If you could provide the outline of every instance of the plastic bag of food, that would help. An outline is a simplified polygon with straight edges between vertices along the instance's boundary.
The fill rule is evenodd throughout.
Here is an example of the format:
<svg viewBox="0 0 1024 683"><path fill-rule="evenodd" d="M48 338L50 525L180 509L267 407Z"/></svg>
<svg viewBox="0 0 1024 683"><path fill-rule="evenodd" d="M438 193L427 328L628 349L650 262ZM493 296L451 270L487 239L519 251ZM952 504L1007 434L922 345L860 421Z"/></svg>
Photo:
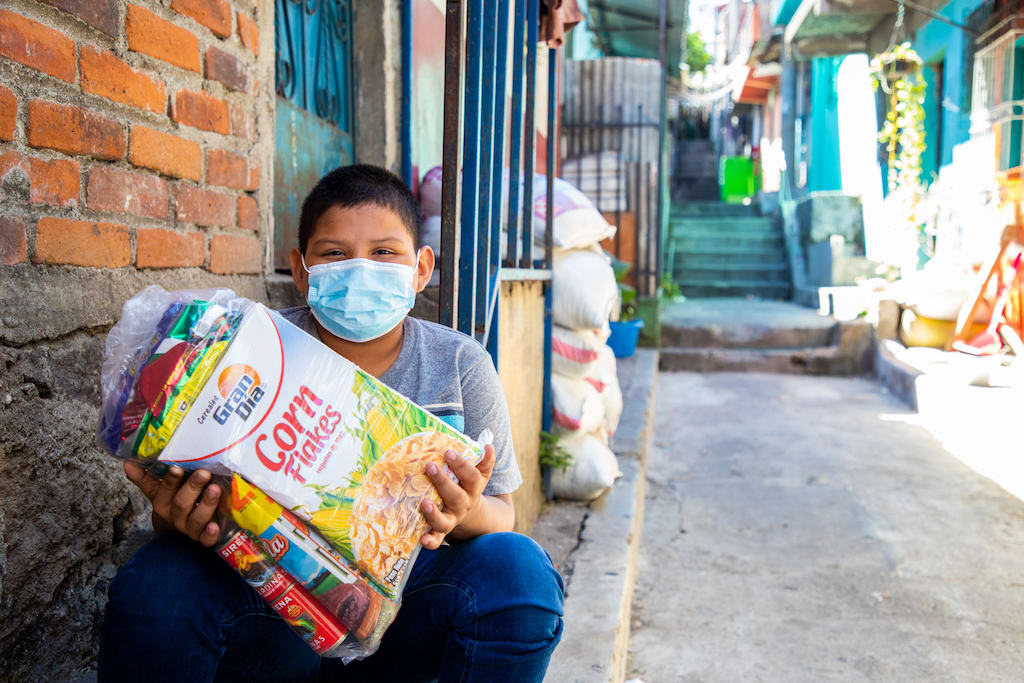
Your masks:
<svg viewBox="0 0 1024 683"><path fill-rule="evenodd" d="M300 605L309 626L325 613L332 617L313 630L285 618L321 655L354 658L371 654L397 611L403 587L428 525L418 509L424 498L440 505L440 498L424 471L430 461L444 468L444 453L453 449L474 464L483 457L483 447L375 379L273 311L226 290L168 292L154 285L125 303L121 319L109 333L101 379L103 402L98 435L103 446L118 457L135 460L158 476L170 465L209 469L232 493L219 548L240 563L270 563L260 578L272 570L299 586L295 600L311 599L318 604ZM258 559L235 555L246 544L240 533L264 554ZM316 636L335 632L339 623L345 629L337 643ZM272 606L279 599L277 587L264 596ZM330 587L345 586L346 600Z"/></svg>
<svg viewBox="0 0 1024 683"><path fill-rule="evenodd" d="M589 501L597 497L606 489L614 484L615 479L621 475L615 454L596 436L591 434L578 434L563 439L561 444L572 456L572 461L567 468L552 470L552 491L555 497L571 500Z"/></svg>

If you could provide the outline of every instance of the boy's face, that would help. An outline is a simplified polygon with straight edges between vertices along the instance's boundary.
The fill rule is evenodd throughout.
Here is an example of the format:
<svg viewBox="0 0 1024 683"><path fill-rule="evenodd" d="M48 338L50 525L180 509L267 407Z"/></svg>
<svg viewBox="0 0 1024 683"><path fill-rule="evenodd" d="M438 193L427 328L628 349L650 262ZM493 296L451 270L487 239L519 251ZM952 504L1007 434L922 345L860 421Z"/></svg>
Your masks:
<svg viewBox="0 0 1024 683"><path fill-rule="evenodd" d="M308 275L302 265L301 256L305 257L305 267L347 259L356 258L407 265L417 270L414 284L417 292L422 291L430 280L434 265L434 255L431 248L424 246L417 253L411 235L399 216L386 208L368 204L354 207L332 207L323 213L315 225L304 255L296 248L290 253L290 264L294 282L304 298L308 290Z"/></svg>

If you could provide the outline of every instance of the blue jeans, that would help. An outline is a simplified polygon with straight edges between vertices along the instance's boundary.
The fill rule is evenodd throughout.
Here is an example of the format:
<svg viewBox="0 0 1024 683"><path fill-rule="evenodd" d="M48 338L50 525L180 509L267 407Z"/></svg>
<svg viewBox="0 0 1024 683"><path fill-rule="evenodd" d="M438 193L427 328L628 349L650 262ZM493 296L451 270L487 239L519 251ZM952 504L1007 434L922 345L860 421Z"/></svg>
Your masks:
<svg viewBox="0 0 1024 683"><path fill-rule="evenodd" d="M422 550L411 571L398 616L385 635L376 654L346 666L338 659L320 659L217 554L177 534L167 534L148 543L120 570L110 586L99 657L99 681L189 681L271 681L281 683L304 681L541 681L562 630L563 585L545 552L526 535L495 533L434 551Z"/></svg>

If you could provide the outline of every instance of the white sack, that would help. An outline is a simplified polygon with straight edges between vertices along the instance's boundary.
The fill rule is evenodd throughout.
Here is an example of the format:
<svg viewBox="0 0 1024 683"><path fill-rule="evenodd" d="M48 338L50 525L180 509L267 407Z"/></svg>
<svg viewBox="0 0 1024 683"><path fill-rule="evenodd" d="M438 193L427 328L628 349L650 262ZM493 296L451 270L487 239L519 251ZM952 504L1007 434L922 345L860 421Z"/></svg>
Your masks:
<svg viewBox="0 0 1024 683"><path fill-rule="evenodd" d="M570 329L598 329L606 326L618 300L618 288L612 267L607 256L597 251L587 249L556 252L554 256L552 314L554 323Z"/></svg>
<svg viewBox="0 0 1024 683"><path fill-rule="evenodd" d="M553 206L554 220L553 246L560 249L574 249L592 246L615 234L616 228L610 225L587 197L575 187L561 178L556 177L553 182L554 198ZM547 178L543 175L537 175L533 187L534 212L536 229L535 238L538 242L543 243L547 216Z"/></svg>
<svg viewBox="0 0 1024 683"><path fill-rule="evenodd" d="M597 438L589 433L561 440L562 445L573 457L572 463L566 468L552 470L552 489L555 496L563 499L588 501L596 498L606 489L614 484L614 480L621 475L614 453Z"/></svg>
<svg viewBox="0 0 1024 683"><path fill-rule="evenodd" d="M582 379L595 373L595 366L598 362L600 349L606 345L599 338L597 331L585 330L573 330L556 325L552 326L552 372L569 378Z"/></svg>
<svg viewBox="0 0 1024 683"><path fill-rule="evenodd" d="M602 426L604 421L604 404L602 398L593 385L582 379L572 379L552 373L551 381L552 395L552 419L556 434L571 434L575 432L590 432Z"/></svg>
<svg viewBox="0 0 1024 683"><path fill-rule="evenodd" d="M597 361L592 366L586 377L587 381L598 390L604 404L604 413L603 428L609 436L615 434L623 406L622 392L617 377L615 356L611 348L602 344Z"/></svg>
<svg viewBox="0 0 1024 683"><path fill-rule="evenodd" d="M420 202L421 211L424 216L440 216L441 210L442 166L434 166L424 175L419 188Z"/></svg>

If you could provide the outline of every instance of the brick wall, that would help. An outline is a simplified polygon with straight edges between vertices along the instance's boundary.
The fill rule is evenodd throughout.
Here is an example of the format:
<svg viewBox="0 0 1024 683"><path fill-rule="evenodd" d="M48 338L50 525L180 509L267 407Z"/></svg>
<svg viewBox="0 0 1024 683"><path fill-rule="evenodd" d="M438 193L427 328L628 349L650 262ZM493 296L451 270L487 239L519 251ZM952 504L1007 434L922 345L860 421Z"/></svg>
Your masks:
<svg viewBox="0 0 1024 683"><path fill-rule="evenodd" d="M91 664L108 581L139 541L146 507L121 476L118 466L92 445L99 398L97 377L106 329L117 319L122 302L150 282L170 288L228 286L247 296L265 300L271 217L269 181L273 156L273 3L268 0L8 0L0 8L0 672L14 680L63 680Z"/></svg>

